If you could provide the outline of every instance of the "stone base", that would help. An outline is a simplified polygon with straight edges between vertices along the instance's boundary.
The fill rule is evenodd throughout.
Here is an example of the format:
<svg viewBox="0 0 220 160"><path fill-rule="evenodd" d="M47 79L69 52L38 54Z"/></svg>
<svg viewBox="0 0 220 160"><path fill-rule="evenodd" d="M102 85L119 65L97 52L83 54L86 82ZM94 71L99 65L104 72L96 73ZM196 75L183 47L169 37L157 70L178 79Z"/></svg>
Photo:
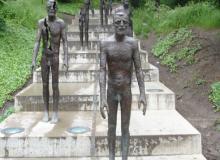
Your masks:
<svg viewBox="0 0 220 160"><path fill-rule="evenodd" d="M206 160L206 158L204 156L200 155L177 155L175 156L142 156L132 157L128 157L128 160ZM0 160L110 160L106 157L91 157L93 158L88 157L84 157L80 158L81 157L75 158L66 158L62 157L64 158L0 158ZM117 156L115 160L121 160L121 158Z"/></svg>
<svg viewBox="0 0 220 160"><path fill-rule="evenodd" d="M43 113L39 112L24 112L16 113L12 115L0 124L0 128L3 129L9 127L22 127L26 130L22 133L11 135L5 135L0 132L0 157L5 158L11 158L15 157L26 158L31 157L38 158L42 157L46 158L55 157L92 157L94 156L99 157L108 156L107 135L107 120L103 120L100 115L99 111L80 111L76 112L60 112L60 121L56 124L45 123L41 121ZM130 130L131 139L130 139L129 156L157 156L182 155L201 154L201 137L198 131L191 126L184 118L175 111L147 111L146 116L143 116L141 111L132 111L131 115ZM90 131L82 134L70 134L66 129L76 126L90 127ZM120 126L120 112L118 112L117 133L116 151L118 156L120 156L120 139L121 135Z"/></svg>

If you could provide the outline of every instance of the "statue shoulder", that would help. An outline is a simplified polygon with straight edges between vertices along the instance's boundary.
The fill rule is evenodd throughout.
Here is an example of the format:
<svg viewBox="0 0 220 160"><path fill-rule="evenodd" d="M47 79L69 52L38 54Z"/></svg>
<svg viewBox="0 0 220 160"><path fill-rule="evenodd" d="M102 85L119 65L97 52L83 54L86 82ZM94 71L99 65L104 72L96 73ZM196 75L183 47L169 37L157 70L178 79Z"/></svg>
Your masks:
<svg viewBox="0 0 220 160"><path fill-rule="evenodd" d="M138 40L132 37L126 36L126 42L131 44L132 46L137 47L138 45Z"/></svg>
<svg viewBox="0 0 220 160"><path fill-rule="evenodd" d="M44 24L45 18L41 18L43 19L38 20L38 27L42 27Z"/></svg>
<svg viewBox="0 0 220 160"><path fill-rule="evenodd" d="M63 27L61 28L65 28L66 25L63 19L59 18L58 17L56 21Z"/></svg>

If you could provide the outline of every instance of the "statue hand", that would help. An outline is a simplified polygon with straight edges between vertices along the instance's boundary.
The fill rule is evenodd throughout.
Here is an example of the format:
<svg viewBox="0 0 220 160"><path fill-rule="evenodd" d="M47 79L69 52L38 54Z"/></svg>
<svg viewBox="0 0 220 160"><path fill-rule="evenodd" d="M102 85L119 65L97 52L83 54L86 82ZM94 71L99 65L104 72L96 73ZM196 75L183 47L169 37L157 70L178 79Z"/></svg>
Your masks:
<svg viewBox="0 0 220 160"><path fill-rule="evenodd" d="M104 111L106 107L107 113L109 113L109 110L108 105L105 99L102 103L101 101L100 109L101 115L103 119L106 119L105 111Z"/></svg>
<svg viewBox="0 0 220 160"><path fill-rule="evenodd" d="M141 94L139 98L138 107L140 110L141 106L142 104L143 106L143 115L147 114L146 113L147 106L146 97L144 94Z"/></svg>

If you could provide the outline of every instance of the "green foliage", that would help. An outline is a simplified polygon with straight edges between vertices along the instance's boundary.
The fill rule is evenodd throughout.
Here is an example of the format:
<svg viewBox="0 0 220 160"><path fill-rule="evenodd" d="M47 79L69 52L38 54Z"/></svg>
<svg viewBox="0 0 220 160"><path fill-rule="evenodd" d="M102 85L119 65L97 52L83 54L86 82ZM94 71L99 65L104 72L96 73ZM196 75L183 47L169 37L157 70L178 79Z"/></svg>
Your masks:
<svg viewBox="0 0 220 160"><path fill-rule="evenodd" d="M178 30L173 32L172 32L163 38L162 39L160 38L157 43L153 46L152 53L157 57L160 59L162 64L168 66L171 72L175 72L180 62L186 64L190 64L194 63L194 56L199 49L200 49L200 45L197 43L193 41L193 36L191 31L185 28L182 28Z"/></svg>
<svg viewBox="0 0 220 160"><path fill-rule="evenodd" d="M216 112L219 111L220 111L220 82L216 82L212 84L211 85L211 91L209 95L209 99L211 103L212 102L214 104L214 108Z"/></svg>
<svg viewBox="0 0 220 160"><path fill-rule="evenodd" d="M9 107L4 113L3 115L0 115L0 123L4 120L10 115L15 112L14 109L14 107Z"/></svg>
<svg viewBox="0 0 220 160"><path fill-rule="evenodd" d="M21 25L25 27L30 29L32 28L36 28L37 21L44 16L45 16L45 6L41 1L37 0L18 0L14 1L6 1L0 11L0 16L3 18L9 20L7 21L11 21L16 24Z"/></svg>
<svg viewBox="0 0 220 160"><path fill-rule="evenodd" d="M70 3L61 3L61 1L58 5L58 11L61 12L72 14L76 14L79 10L83 3L83 0L74 1L76 0L72 1L68 2Z"/></svg>
<svg viewBox="0 0 220 160"><path fill-rule="evenodd" d="M10 96L12 92L14 92L19 88L23 86L30 75L30 67L32 56L33 45L34 39L34 35L35 31L9 23L7 23L7 30L1 38L0 45L0 92L0 107L2 107L3 103L7 100L9 100L13 98Z"/></svg>
<svg viewBox="0 0 220 160"><path fill-rule="evenodd" d="M166 33L176 29L187 27L200 27L209 29L218 28L220 27L220 10L215 6L210 3L205 2L193 4L193 3L183 7L177 7L174 9L172 9L164 5L161 5L159 11L156 10L155 5L153 1L148 1L145 5L144 7L138 9L133 12L134 29L135 33L139 36L146 36L149 32L154 31L158 33Z"/></svg>

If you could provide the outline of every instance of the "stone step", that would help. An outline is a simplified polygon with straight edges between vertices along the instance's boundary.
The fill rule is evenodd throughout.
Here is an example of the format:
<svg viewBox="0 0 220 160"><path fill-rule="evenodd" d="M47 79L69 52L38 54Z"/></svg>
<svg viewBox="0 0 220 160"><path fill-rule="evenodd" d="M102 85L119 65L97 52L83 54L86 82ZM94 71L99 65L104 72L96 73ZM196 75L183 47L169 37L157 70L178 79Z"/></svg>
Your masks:
<svg viewBox="0 0 220 160"><path fill-rule="evenodd" d="M89 38L92 38L103 39L113 34L115 33L113 32L104 32L106 31L102 32L96 32L98 31L94 32L91 32L91 31L87 34L89 34ZM76 31L72 32L67 32L67 38L70 39L75 39L80 37L80 32L79 31Z"/></svg>
<svg viewBox="0 0 220 160"><path fill-rule="evenodd" d="M41 122L43 114L42 112L21 112L12 115L0 124L0 128L3 129L13 127L20 127L24 128L24 132L22 133L11 135L5 135L0 132L0 156L4 158L10 158L17 157L15 158L32 157L42 158L59 157L87 157L91 156L104 157L108 156L107 135L107 120L103 120L98 112L84 111L78 111L76 112L60 112L60 121L56 124ZM141 111L131 111L130 132L130 139L129 156L163 156L184 155L201 154L201 134L194 128L176 111L172 110L173 111L147 111L146 116L143 116ZM120 139L121 135L120 130L120 111L118 114L116 150L117 156L120 156ZM91 129L87 132L82 134L72 134L66 131L67 129L73 127L79 127L77 126L84 127Z"/></svg>
<svg viewBox="0 0 220 160"><path fill-rule="evenodd" d="M113 25L102 25L104 26L98 25L90 25L89 28L89 32L100 32L98 31L103 32L114 32L114 28ZM69 25L67 27L67 31L70 32L79 32L79 26L74 24Z"/></svg>
<svg viewBox="0 0 220 160"><path fill-rule="evenodd" d="M99 105L99 85L95 85L94 83L59 83L60 95L59 104L59 110L63 111L86 110L92 110ZM160 82L145 82L146 94L148 110L171 110L175 109L175 97L174 93ZM23 111L43 111L43 108L42 85L41 83L34 83L24 89L15 96L15 109L18 111L22 110ZM133 102L132 109L137 111L137 103L139 95L139 91L137 82L132 82L132 91L133 95L132 98ZM50 105L52 105L52 88L50 83Z"/></svg>
<svg viewBox="0 0 220 160"><path fill-rule="evenodd" d="M128 159L131 160L206 160L206 158L201 154L195 154L193 155L181 155L163 156L132 156L134 157L129 156ZM109 160L109 158L105 157L84 157L70 158L66 158L62 157L60 158L0 158L0 160ZM121 160L121 157L116 157L115 160Z"/></svg>
<svg viewBox="0 0 220 160"><path fill-rule="evenodd" d="M83 63L81 64L72 64L70 65L67 73L66 74L65 69L61 63L60 65L59 78L59 82L65 83L80 82L93 82L99 78L99 65L97 64L87 64ZM152 65L144 65L143 63L142 68L142 69L144 76L144 81L147 82L159 81L159 72L157 68ZM42 68L38 68L33 74L33 82L38 83L42 82L41 69ZM134 71L133 76L133 81L137 81L136 76ZM50 77L49 78L51 82L52 80L52 76L50 73Z"/></svg>
<svg viewBox="0 0 220 160"><path fill-rule="evenodd" d="M69 50L68 57L68 61L71 66L71 64L84 63L89 64L100 63L100 59L99 54L100 54L100 50ZM141 55L142 64L148 63L148 53L146 51L139 49L140 57ZM62 49L60 51L60 63L63 63L64 57L64 55Z"/></svg>
<svg viewBox="0 0 220 160"><path fill-rule="evenodd" d="M80 50L81 48L81 43L79 37L77 38L68 38L68 49L71 50ZM89 37L88 45L88 49L91 50L99 50L100 42L100 40L96 38L93 38Z"/></svg>
<svg viewBox="0 0 220 160"><path fill-rule="evenodd" d="M95 15L93 16L89 16L89 25L101 25L100 15L99 17L99 15ZM79 16L75 16L75 17L72 21L72 25L79 26ZM108 17L108 23L109 25L113 24L113 18L109 16ZM105 23L105 17L103 20L103 23Z"/></svg>

